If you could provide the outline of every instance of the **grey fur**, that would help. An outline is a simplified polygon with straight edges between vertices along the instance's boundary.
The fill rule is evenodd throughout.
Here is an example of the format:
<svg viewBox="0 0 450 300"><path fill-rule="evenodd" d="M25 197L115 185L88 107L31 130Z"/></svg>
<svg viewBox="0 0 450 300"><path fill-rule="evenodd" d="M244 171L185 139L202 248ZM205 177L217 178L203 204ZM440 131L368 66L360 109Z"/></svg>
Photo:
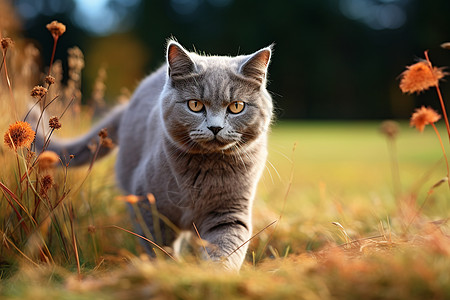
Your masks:
<svg viewBox="0 0 450 300"><path fill-rule="evenodd" d="M116 166L117 179L122 189L127 193L146 197L147 193L155 194L157 210L181 230L193 231L193 222L203 239L209 242L207 257L224 263L226 268L239 269L244 259L252 229L251 212L257 184L264 168L267 154L267 134L272 116L272 100L266 89L266 76L272 47L265 48L251 55L231 57L219 56L203 56L187 51L175 41L169 41L167 49L167 64L143 80L128 105L120 107L85 136L69 142L52 141L50 148L59 153L74 154L73 165L89 162L90 152L86 146L97 134L100 128L107 127L110 135L119 148ZM156 232L149 202L143 199L139 203L140 211L152 236L157 237L162 245L172 245L177 234L163 221L159 221L160 232ZM233 114L226 109L229 104L236 100L245 102L245 109L240 114ZM200 112L189 111L187 100L196 99L204 103L204 110ZM147 230L135 221L136 230L142 234ZM150 244L144 243L148 251L152 252ZM137 218L131 209L133 219Z"/></svg>

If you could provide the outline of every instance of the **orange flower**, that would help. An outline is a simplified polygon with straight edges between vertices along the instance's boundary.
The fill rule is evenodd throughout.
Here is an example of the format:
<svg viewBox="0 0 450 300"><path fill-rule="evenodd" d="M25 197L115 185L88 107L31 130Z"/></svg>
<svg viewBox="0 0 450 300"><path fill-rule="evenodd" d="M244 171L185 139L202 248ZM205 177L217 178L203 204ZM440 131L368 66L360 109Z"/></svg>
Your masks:
<svg viewBox="0 0 450 300"><path fill-rule="evenodd" d="M119 199L129 203L132 204L139 202L141 199L141 197L135 195L129 194L131 195L123 196L118 196L117 199Z"/></svg>
<svg viewBox="0 0 450 300"><path fill-rule="evenodd" d="M438 121L441 117L436 111L431 108L422 106L421 108L415 110L415 111L412 115L410 121L410 126L414 126L421 132L423 132L425 125L433 124L434 123Z"/></svg>
<svg viewBox="0 0 450 300"><path fill-rule="evenodd" d="M418 93L427 89L433 86L437 86L440 79L441 79L447 74L441 70L442 68L433 67L426 61L419 61L419 62L407 67L407 69L401 75L400 89L401 89L403 93L412 93L416 92Z"/></svg>
<svg viewBox="0 0 450 300"><path fill-rule="evenodd" d="M15 123L10 125L7 131L4 136L4 143L10 148L15 150L16 148L25 147L29 148L35 137L35 133L28 122L18 121Z"/></svg>
<svg viewBox="0 0 450 300"><path fill-rule="evenodd" d="M60 160L59 156L55 152L47 150L41 153L38 158L38 162L41 169L49 169L54 167Z"/></svg>
<svg viewBox="0 0 450 300"><path fill-rule="evenodd" d="M148 193L150 194L147 194L147 198L151 205L152 203L152 205L155 204L156 200L153 194L152 193Z"/></svg>

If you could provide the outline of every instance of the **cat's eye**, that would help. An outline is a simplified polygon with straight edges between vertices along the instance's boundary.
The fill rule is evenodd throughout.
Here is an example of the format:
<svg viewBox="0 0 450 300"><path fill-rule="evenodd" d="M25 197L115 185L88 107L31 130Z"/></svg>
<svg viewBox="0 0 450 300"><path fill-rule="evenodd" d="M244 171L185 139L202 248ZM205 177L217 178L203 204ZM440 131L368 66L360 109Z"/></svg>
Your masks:
<svg viewBox="0 0 450 300"><path fill-rule="evenodd" d="M195 112L199 112L203 110L204 104L201 102L197 100L189 100L188 102L188 106L191 111Z"/></svg>
<svg viewBox="0 0 450 300"><path fill-rule="evenodd" d="M232 114L237 114L243 111L244 107L245 107L245 103L242 101L233 101L228 107L229 112L234 113Z"/></svg>

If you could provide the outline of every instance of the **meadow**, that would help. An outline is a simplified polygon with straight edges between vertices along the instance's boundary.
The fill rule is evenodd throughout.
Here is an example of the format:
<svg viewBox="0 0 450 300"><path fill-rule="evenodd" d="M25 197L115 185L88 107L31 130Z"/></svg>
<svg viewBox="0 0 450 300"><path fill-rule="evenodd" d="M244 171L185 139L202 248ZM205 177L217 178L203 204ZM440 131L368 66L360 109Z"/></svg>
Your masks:
<svg viewBox="0 0 450 300"><path fill-rule="evenodd" d="M153 261L143 254L127 215L125 199L114 184L114 155L94 162L91 166L75 168L58 160L44 167L39 149L32 156L27 149L7 146L8 134L0 148L0 184L0 231L2 238L0 249L0 298L6 299L271 299L450 299L450 242L448 234L449 188L445 163L439 142L430 125L421 134L404 121L395 124L399 133L389 136L380 130L381 122L371 121L333 122L279 121L273 125L269 143L269 160L258 190L253 213L254 233L244 266L239 273L226 272L212 263L199 260L194 250L175 260L161 252ZM3 133L28 110L29 103L53 103L45 109L58 116L63 127L52 129L52 136L75 136L95 122L93 105L80 105L77 78L72 71L67 86L49 81L46 95L29 96L34 82L21 71L32 68L21 66L3 47L0 108L10 113L1 118L0 129ZM436 126L442 133L446 130L440 121ZM194 238L193 248L198 249L199 242ZM93 157L100 145L93 145ZM79 68L80 54L71 53L77 58ZM47 187L43 184L52 178Z"/></svg>

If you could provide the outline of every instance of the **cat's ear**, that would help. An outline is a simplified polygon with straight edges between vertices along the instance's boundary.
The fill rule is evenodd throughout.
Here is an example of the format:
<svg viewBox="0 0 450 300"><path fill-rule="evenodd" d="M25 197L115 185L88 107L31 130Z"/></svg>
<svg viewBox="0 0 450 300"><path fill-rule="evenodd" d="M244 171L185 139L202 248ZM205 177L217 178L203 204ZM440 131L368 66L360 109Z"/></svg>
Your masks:
<svg viewBox="0 0 450 300"><path fill-rule="evenodd" d="M243 62L239 69L239 72L246 77L258 82L260 84L262 84L266 78L268 66L269 64L273 49L273 45L262 49L253 54L248 56Z"/></svg>
<svg viewBox="0 0 450 300"><path fill-rule="evenodd" d="M190 57L188 52L179 44L171 39L168 44L167 49L167 53L168 73L171 78L183 77L194 72L195 70L195 64Z"/></svg>

